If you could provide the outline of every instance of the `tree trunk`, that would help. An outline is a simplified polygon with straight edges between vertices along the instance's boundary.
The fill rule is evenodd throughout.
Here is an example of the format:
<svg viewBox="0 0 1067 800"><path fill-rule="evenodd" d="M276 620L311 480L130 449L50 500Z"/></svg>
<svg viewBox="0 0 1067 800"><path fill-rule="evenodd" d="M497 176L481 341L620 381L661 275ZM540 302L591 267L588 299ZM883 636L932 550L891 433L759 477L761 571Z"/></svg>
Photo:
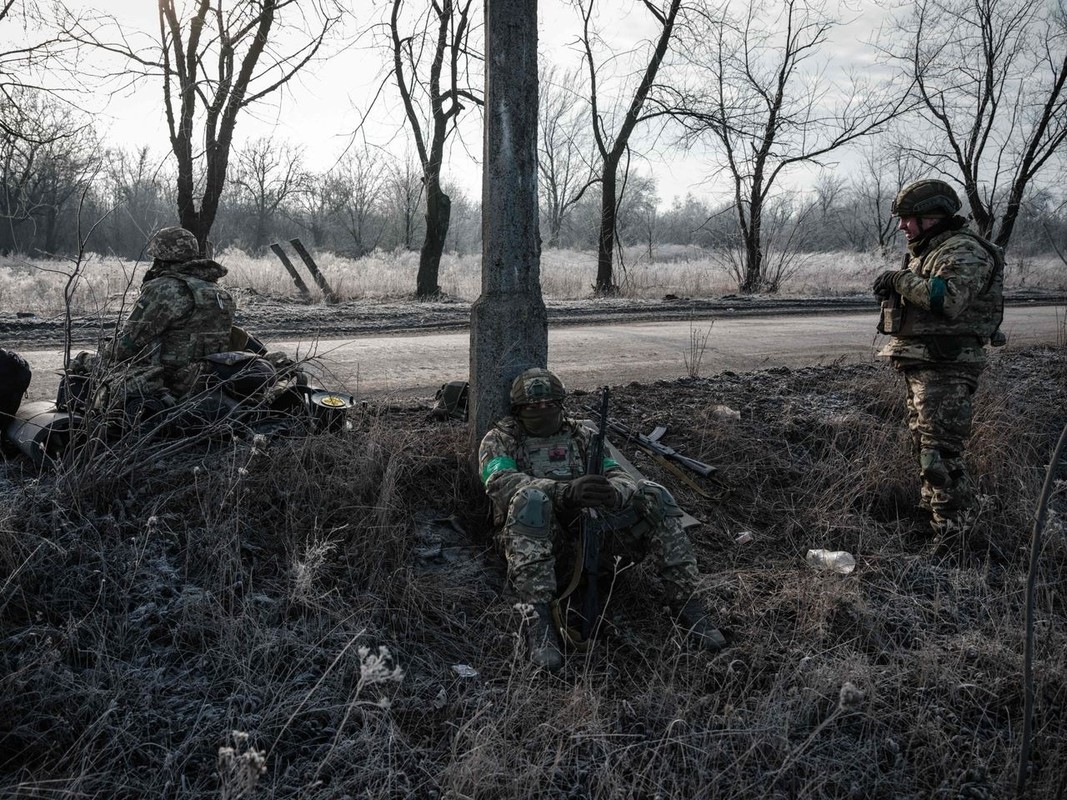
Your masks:
<svg viewBox="0 0 1067 800"><path fill-rule="evenodd" d="M596 296L610 296L619 293L613 278L613 259L615 243L617 196L616 182L617 162L605 159L602 177L601 213L598 247L597 277L594 289Z"/></svg>
<svg viewBox="0 0 1067 800"><path fill-rule="evenodd" d="M548 365L547 316L540 288L540 242L538 212L537 149L538 76L537 71L537 0L487 0L485 7L486 55L484 152L482 218L483 224L482 294L472 306L470 360L470 451L475 470L480 439L498 419L508 413L510 382L528 367Z"/></svg>
<svg viewBox="0 0 1067 800"><path fill-rule="evenodd" d="M450 197L442 191L439 180L436 175L427 179L427 197L426 226L424 240L420 253L420 261L417 279L416 296L421 299L433 298L441 293L438 283L439 269L450 221L451 205Z"/></svg>
<svg viewBox="0 0 1067 800"><path fill-rule="evenodd" d="M762 206L756 202L752 203L750 217L750 223L744 238L745 253L744 258L744 279L742 284L739 288L742 293L755 293L761 290L763 283L763 257L761 245Z"/></svg>

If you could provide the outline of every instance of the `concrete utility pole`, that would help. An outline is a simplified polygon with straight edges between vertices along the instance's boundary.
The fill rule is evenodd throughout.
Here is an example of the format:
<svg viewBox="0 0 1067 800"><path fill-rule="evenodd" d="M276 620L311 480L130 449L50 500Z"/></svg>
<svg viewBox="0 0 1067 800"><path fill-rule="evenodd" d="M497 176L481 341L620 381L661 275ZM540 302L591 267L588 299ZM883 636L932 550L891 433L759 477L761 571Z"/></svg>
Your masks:
<svg viewBox="0 0 1067 800"><path fill-rule="evenodd" d="M483 228L482 294L472 306L470 360L470 442L473 460L482 436L509 409L508 394L513 378L528 367L548 365L547 316L540 288L540 240L538 215L537 146L538 79L537 74L537 0L485 0L486 59L484 155L482 212Z"/></svg>

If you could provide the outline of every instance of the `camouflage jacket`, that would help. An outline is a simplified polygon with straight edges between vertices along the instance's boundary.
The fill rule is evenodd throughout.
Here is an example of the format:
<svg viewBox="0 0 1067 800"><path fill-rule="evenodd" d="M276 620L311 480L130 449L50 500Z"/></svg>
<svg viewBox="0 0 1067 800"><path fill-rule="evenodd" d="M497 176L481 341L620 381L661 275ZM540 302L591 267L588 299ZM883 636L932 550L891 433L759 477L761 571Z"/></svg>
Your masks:
<svg viewBox="0 0 1067 800"><path fill-rule="evenodd" d="M107 354L110 361L136 361L162 366L167 373L175 373L206 355L227 350L234 318L235 304L229 293L216 283L227 271L216 262L205 259L176 264L145 283L130 315L116 336Z"/></svg>
<svg viewBox="0 0 1067 800"><path fill-rule="evenodd" d="M595 432L571 417L566 417L560 431L548 437L534 437L527 434L518 419L509 416L501 420L484 436L479 449L480 475L493 506L495 523L501 524L506 517L509 504L516 492L527 487L539 489L549 496L557 509L562 507L563 491L569 481L584 474L588 450ZM618 508L628 503L636 491L636 484L627 472L613 459L605 457L603 464L604 472L619 496Z"/></svg>
<svg viewBox="0 0 1067 800"><path fill-rule="evenodd" d="M903 320L901 328L880 352L880 356L928 361L984 362L985 358L984 346L1000 325L1003 308L1003 256L1001 250L965 228L936 235L923 254L909 260L906 273L899 275L893 283L902 300Z"/></svg>

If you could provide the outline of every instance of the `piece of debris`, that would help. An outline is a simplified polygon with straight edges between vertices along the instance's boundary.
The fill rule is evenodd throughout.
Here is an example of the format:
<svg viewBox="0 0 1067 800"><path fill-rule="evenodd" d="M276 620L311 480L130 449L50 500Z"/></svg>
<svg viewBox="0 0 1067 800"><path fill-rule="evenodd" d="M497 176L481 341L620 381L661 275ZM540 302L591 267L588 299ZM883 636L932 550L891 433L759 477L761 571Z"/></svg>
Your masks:
<svg viewBox="0 0 1067 800"><path fill-rule="evenodd" d="M718 404L711 408L710 413L712 417L721 421L731 423L740 422L741 418L740 411L733 409L728 406L722 404Z"/></svg>
<svg viewBox="0 0 1067 800"><path fill-rule="evenodd" d="M735 538L735 544L741 545L749 543L755 539L754 534L750 531L741 531Z"/></svg>
<svg viewBox="0 0 1067 800"><path fill-rule="evenodd" d="M479 672L470 666L465 664L454 664L451 668L460 678L471 679L479 677Z"/></svg>

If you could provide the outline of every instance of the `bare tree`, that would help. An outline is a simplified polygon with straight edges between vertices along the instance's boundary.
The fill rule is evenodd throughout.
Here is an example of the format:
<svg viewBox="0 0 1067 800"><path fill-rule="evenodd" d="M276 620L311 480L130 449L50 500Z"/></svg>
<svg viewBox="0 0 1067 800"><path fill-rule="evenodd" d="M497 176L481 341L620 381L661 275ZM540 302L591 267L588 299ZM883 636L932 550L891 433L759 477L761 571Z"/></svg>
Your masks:
<svg viewBox="0 0 1067 800"><path fill-rule="evenodd" d="M418 166L408 157L401 161L395 162L388 167L384 185L384 202L386 214L392 228L393 245L408 250L413 249L419 221L419 210L425 186Z"/></svg>
<svg viewBox="0 0 1067 800"><path fill-rule="evenodd" d="M83 193L89 177L97 172L100 163L98 139L94 130L72 116L68 106L37 90L11 89L8 95L18 101L16 105L0 104L0 252L27 251L35 248L55 253L59 245L63 215L74 198Z"/></svg>
<svg viewBox="0 0 1067 800"><path fill-rule="evenodd" d="M647 113L645 106L668 48L683 0L669 0L665 5L646 0L641 2L658 23L659 28L645 69L614 135L608 129L603 98L600 94L600 65L594 55L593 48L595 36L591 21L597 0L577 0L583 25L580 42L589 77L590 117L594 141L600 158L601 210L598 243L598 262L595 290L598 295L617 293L613 271L613 259L616 237L616 220L619 206L618 171L629 150L630 139L639 123L662 113L662 108Z"/></svg>
<svg viewBox="0 0 1067 800"><path fill-rule="evenodd" d="M231 181L236 202L251 222L250 236L245 240L252 253L262 253L269 243L269 226L283 204L295 198L305 186L305 176L302 169L302 152L300 148L265 137L259 137L237 149Z"/></svg>
<svg viewBox="0 0 1067 800"><path fill-rule="evenodd" d="M161 79L170 144L177 166L176 198L179 221L205 245L214 222L225 184L235 128L244 109L278 92L317 56L327 36L340 19L340 8L334 0L237 0L231 3L214 0L158 0L158 32L147 47L136 46L114 18L105 18L102 25L92 30L83 25L74 26L80 41L123 58L125 67L110 77L126 83L145 78Z"/></svg>
<svg viewBox="0 0 1067 800"><path fill-rule="evenodd" d="M55 101L64 96L64 92L48 85L46 80L48 68L55 66L55 72L62 72L69 91L76 90L78 73L67 58L76 44L71 35L71 27L82 22L79 14L67 13L62 21L47 19L36 0L0 0L0 100L4 113L0 114L0 132L10 136L33 137L42 134L36 127L31 110L24 108L26 97L47 94ZM67 125L68 131L75 126Z"/></svg>
<svg viewBox="0 0 1067 800"><path fill-rule="evenodd" d="M892 98L892 86L879 86L855 77L847 84L838 83L814 60L837 23L807 0L776 0L770 4L749 0L738 17L720 19L703 13L686 32L684 51L700 77L692 89L679 92L676 112L693 140L709 136L725 156L723 168L732 183L736 218L745 253L738 289L745 293L776 290L788 272L775 268L773 276L764 272L764 209L783 173L800 164L821 164L820 158L849 143L878 132L903 109L905 91Z"/></svg>
<svg viewBox="0 0 1067 800"><path fill-rule="evenodd" d="M888 258L891 242L895 236L897 222L890 212L892 201L899 189L915 174L917 166L907 150L894 141L872 140L862 148L860 167L851 174L846 192L849 210L842 218L846 235L857 248L874 247L880 258Z"/></svg>
<svg viewBox="0 0 1067 800"><path fill-rule="evenodd" d="M888 52L914 82L928 125L911 151L927 168L948 170L961 180L978 231L1005 248L1008 244L1029 184L1063 145L1067 135L1067 26L1062 3L1049 3L1044 0L922 0L886 34Z"/></svg>
<svg viewBox="0 0 1067 800"><path fill-rule="evenodd" d="M599 180L592 162L592 143L589 139L589 129L586 124L587 102L575 89L581 76L578 72L561 73L555 66L539 71L539 123L540 127L538 173L543 216L548 226L546 246L557 247L561 230L569 213L589 188Z"/></svg>
<svg viewBox="0 0 1067 800"><path fill-rule="evenodd" d="M302 178L300 188L293 196L291 205L286 213L293 222L310 236L313 248L318 249L325 247L333 218L336 214L342 199L341 187L331 172L306 172Z"/></svg>
<svg viewBox="0 0 1067 800"><path fill-rule="evenodd" d="M340 162L332 173L338 199L338 209L342 226L348 235L355 256L361 256L377 247L385 230L380 218L388 176L387 165L370 150L358 150L350 153ZM409 246L413 236L413 229L421 187L416 180L414 167L408 160L406 175L394 183L396 206L402 217L400 228L405 232L404 240Z"/></svg>
<svg viewBox="0 0 1067 800"><path fill-rule="evenodd" d="M450 220L451 200L442 188L441 177L445 143L455 130L458 117L464 109L463 100L479 105L481 101L465 83L469 72L470 8L474 0L431 0L413 33L401 32L401 14L404 0L392 0L389 24L393 58L393 74L414 140L425 188L426 222L416 286L416 296L424 299L439 294L438 273Z"/></svg>

